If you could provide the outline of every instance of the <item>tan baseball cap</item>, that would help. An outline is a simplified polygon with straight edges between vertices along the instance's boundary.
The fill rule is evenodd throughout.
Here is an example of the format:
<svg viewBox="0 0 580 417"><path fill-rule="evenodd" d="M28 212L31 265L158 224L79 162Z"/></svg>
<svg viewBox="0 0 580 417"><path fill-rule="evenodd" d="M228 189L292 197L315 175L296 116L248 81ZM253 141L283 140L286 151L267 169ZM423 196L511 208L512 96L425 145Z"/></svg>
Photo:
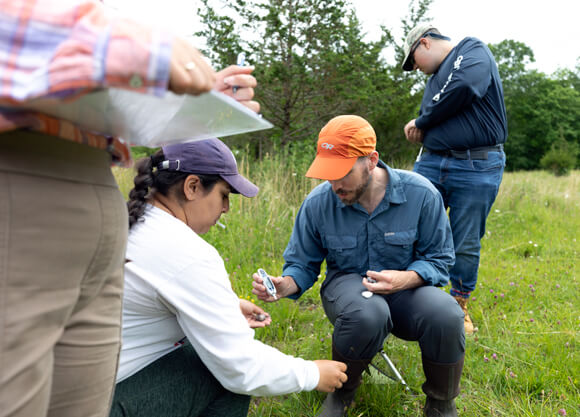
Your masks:
<svg viewBox="0 0 580 417"><path fill-rule="evenodd" d="M342 178L347 175L359 157L370 155L376 148L376 135L374 129L364 118L354 115L341 115L330 120L320 131L317 146L317 154L306 175L307 177L328 180L334 180Z"/></svg>
<svg viewBox="0 0 580 417"><path fill-rule="evenodd" d="M409 32L405 41L404 46L405 57L403 62L402 69L406 71L410 71L414 69L411 63L410 57L412 52L415 45L424 34L432 30L438 30L430 23L421 23L416 26Z"/></svg>

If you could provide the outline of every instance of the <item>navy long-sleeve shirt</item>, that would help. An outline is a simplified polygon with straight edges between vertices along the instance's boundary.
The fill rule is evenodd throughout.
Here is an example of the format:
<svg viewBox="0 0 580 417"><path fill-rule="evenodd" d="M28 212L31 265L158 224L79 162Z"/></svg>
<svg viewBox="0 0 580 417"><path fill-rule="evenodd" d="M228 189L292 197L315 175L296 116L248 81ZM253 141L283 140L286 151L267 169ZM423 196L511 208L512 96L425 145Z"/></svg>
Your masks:
<svg viewBox="0 0 580 417"><path fill-rule="evenodd" d="M370 215L360 204L344 205L333 191L329 182L325 182L314 189L304 201L297 215L292 234L284 254L285 263L282 276L291 276L301 290L289 298L297 298L314 284L320 272L321 263L326 259L328 270L365 274L367 270L412 270L418 273L428 285L444 286L449 280L448 272L455 260L452 234L440 194L428 180L414 172L392 169L380 160L377 169L386 169L389 179L384 198Z"/></svg>
<svg viewBox="0 0 580 417"><path fill-rule="evenodd" d="M423 145L428 149L435 151L454 150L463 150L505 143L507 136L507 122L502 85L496 63L488 47L482 41L468 36L452 49L436 71L428 80L424 93L419 115L415 122L416 126L424 131Z"/></svg>

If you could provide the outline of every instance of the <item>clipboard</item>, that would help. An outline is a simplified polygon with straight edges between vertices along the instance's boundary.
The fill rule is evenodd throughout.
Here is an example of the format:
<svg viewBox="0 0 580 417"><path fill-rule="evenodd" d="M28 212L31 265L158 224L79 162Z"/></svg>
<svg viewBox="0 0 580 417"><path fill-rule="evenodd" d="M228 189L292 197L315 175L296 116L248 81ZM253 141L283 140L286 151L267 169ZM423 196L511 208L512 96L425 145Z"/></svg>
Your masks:
<svg viewBox="0 0 580 417"><path fill-rule="evenodd" d="M133 145L156 147L163 145L245 133L273 128L271 123L225 94L214 91L198 96L178 95L168 91L163 98L121 89L110 88L89 93L71 101L44 98L23 103L21 107L30 109L69 121L84 129L102 134L121 138Z"/></svg>

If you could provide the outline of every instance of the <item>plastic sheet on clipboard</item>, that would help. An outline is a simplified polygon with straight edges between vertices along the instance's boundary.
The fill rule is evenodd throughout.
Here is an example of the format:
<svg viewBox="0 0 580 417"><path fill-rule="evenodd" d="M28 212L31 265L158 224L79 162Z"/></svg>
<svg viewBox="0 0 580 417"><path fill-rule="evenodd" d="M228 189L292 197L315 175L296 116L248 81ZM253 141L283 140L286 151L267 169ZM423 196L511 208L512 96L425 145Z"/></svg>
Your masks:
<svg viewBox="0 0 580 417"><path fill-rule="evenodd" d="M84 129L121 138L134 145L153 147L174 143L205 139L213 137L220 137L272 128L272 124L225 94L213 91L199 96L177 95L169 92L162 98L120 89L111 88L90 93L72 101L59 101L55 99L42 99L29 102L22 106L71 122Z"/></svg>

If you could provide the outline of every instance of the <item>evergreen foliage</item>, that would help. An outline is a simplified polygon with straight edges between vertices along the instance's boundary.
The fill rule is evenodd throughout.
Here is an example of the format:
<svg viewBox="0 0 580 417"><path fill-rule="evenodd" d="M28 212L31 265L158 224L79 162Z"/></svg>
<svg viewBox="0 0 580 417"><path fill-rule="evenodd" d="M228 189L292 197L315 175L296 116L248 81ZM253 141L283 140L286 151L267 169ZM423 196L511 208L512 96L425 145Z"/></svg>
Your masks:
<svg viewBox="0 0 580 417"><path fill-rule="evenodd" d="M256 66L254 74L259 81L255 96L262 106L262 114L276 126L266 131L224 138L231 147L237 148L248 145L251 157L260 159L278 149L314 151L319 129L331 118L340 114L357 114L369 120L377 132L378 148L382 159L394 166L404 166L413 161L419 147L405 140L403 130L405 124L417 116L426 77L420 72L403 72L400 64L403 58L403 38L396 40L389 28L383 27L380 40L366 42L363 28L348 0L233 0L226 2L214 0L202 0L198 12L205 29L195 34L206 40L207 48L204 52L220 69L235 62L238 52L245 51L248 61ZM580 63L574 70L562 69L550 76L526 67L536 61L532 49L520 41L505 40L497 44L489 45L497 61L504 88L508 122L508 139L506 144L507 170L530 170L540 168L540 161L552 148L561 137L570 144L580 144ZM419 22L429 20L429 8L433 0L410 0L408 15L400 21L405 34ZM394 51L396 62L388 62L383 53L387 49Z"/></svg>
<svg viewBox="0 0 580 417"><path fill-rule="evenodd" d="M219 16L209 0L202 0L203 5L198 12L206 28L196 34L206 39L208 50L203 52L223 67L233 63L238 52L244 51L249 62L256 63L255 77L260 81L255 95L262 107L262 114L276 126L272 130L225 139L231 145L250 142L253 155L260 158L276 146L285 147L297 142L306 142L310 149L314 149L317 135L321 127L331 118L340 114L358 114L370 121L377 131L378 149L386 160L408 160L417 150L403 138L403 128L405 123L415 116L421 95L409 93L423 77L416 74L403 73L399 65L388 65L382 55L384 47L393 46L401 59L403 53L390 31L384 28L380 40L371 42L363 41L364 33L350 3L344 0L232 0L221 6ZM431 0L421 0L412 11L411 16L404 24L410 28L424 17Z"/></svg>

